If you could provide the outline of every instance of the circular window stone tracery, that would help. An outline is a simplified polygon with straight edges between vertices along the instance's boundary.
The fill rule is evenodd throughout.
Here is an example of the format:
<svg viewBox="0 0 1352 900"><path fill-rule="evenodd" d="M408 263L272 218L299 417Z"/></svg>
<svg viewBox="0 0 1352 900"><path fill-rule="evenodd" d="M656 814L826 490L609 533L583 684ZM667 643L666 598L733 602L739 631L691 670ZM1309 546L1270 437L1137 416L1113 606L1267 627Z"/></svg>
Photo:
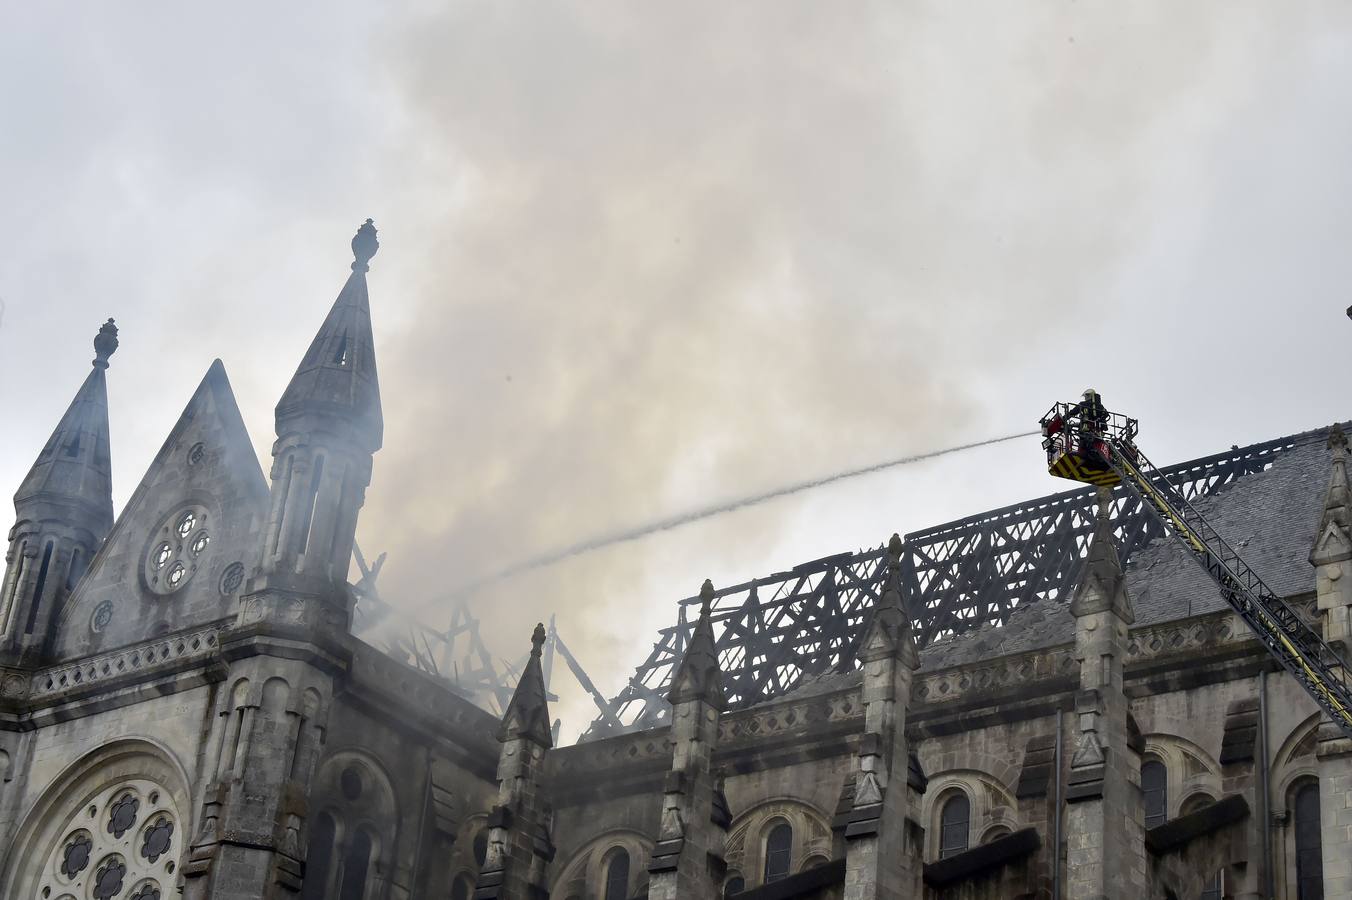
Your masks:
<svg viewBox="0 0 1352 900"><path fill-rule="evenodd" d="M182 848L178 813L160 786L140 778L111 785L73 811L48 857L39 886L38 897L89 900L165 900L164 885L173 883L173 874Z"/></svg>
<svg viewBox="0 0 1352 900"><path fill-rule="evenodd" d="M222 595L229 596L237 592L240 588L244 580L245 569L242 563L237 561L230 564L224 571L221 578L219 589Z"/></svg>
<svg viewBox="0 0 1352 900"><path fill-rule="evenodd" d="M90 623L90 628L93 633L101 633L111 621L113 616L113 603L109 600L104 600L96 606L91 616Z"/></svg>
<svg viewBox="0 0 1352 900"><path fill-rule="evenodd" d="M145 583L152 592L162 595L172 594L184 586L196 572L207 556L211 541L208 525L209 514L202 505L192 505L178 510L166 518L158 530L152 535L144 566Z"/></svg>
<svg viewBox="0 0 1352 900"><path fill-rule="evenodd" d="M93 846L92 836L86 831L81 830L74 833L67 840L64 847L58 873L66 879L73 879L80 875L89 865Z"/></svg>

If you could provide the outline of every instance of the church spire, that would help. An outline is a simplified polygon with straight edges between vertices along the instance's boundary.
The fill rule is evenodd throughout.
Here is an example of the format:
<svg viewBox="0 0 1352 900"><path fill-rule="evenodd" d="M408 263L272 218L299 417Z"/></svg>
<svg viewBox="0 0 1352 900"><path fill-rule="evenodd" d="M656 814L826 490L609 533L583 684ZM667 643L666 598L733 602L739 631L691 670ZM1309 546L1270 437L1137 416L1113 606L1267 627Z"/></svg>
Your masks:
<svg viewBox="0 0 1352 900"><path fill-rule="evenodd" d="M1352 511L1352 492L1349 488L1346 460L1349 440L1340 425L1335 425L1330 429L1327 445L1332 457L1332 471L1319 530L1322 535L1332 523L1345 530L1349 528Z"/></svg>
<svg viewBox="0 0 1352 900"><path fill-rule="evenodd" d="M0 645L25 657L41 652L51 637L48 626L111 528L113 520L107 393L105 373L118 344L116 323L110 318L100 329L94 340L96 355L90 371L14 496L16 521L9 535L6 577L0 584Z"/></svg>
<svg viewBox="0 0 1352 900"><path fill-rule="evenodd" d="M726 698L722 680L722 675L711 622L711 606L715 591L710 580L706 579L701 587L701 612L683 658L673 679L668 698L673 705L692 700L702 700L720 711L726 708Z"/></svg>
<svg viewBox="0 0 1352 900"><path fill-rule="evenodd" d="M82 519L91 524L101 524L100 540L111 526L113 519L107 394L105 372L118 345L117 329L112 318L100 328L94 342L96 353L92 368L16 493L16 507L43 501L79 509Z"/></svg>
<svg viewBox="0 0 1352 900"><path fill-rule="evenodd" d="M276 407L276 441L273 448L272 505L260 570L287 579L297 575L313 589L320 583L345 585L359 513L370 478L373 454L382 444L383 424L375 360L366 273L379 245L374 224L368 218L352 238L352 271Z"/></svg>
<svg viewBox="0 0 1352 900"><path fill-rule="evenodd" d="M532 649L503 718L498 735L499 740L504 743L521 738L527 739L546 749L553 747L546 691L541 664L542 647L546 639L546 632L543 624L539 622L532 633Z"/></svg>
<svg viewBox="0 0 1352 900"><path fill-rule="evenodd" d="M1112 489L1100 487L1097 496L1097 510L1095 531L1089 550L1084 570L1076 587L1070 605L1070 611L1077 618L1110 609L1128 625L1134 623L1134 611L1126 588L1124 575L1114 538L1111 517Z"/></svg>
<svg viewBox="0 0 1352 900"><path fill-rule="evenodd" d="M354 438L364 443L369 453L380 449L383 437L383 420L374 350L366 272L379 246L373 221L369 217L352 238L352 272L311 343L276 408L276 424L279 437L306 419L322 422L331 418L347 423Z"/></svg>
<svg viewBox="0 0 1352 900"><path fill-rule="evenodd" d="M889 542L887 554L887 573L884 580L883 593L860 643L857 655L861 661L867 662L886 657L896 658L911 670L919 667L919 659L912 622L902 599L900 570L904 545L899 535L894 533Z"/></svg>

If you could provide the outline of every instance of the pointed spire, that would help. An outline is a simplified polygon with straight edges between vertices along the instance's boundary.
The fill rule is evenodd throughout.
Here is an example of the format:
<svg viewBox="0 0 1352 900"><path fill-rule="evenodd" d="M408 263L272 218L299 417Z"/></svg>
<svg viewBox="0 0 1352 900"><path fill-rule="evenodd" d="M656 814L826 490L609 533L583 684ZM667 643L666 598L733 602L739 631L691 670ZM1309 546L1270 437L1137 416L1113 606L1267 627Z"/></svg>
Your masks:
<svg viewBox="0 0 1352 900"><path fill-rule="evenodd" d="M1341 426L1336 424L1330 429L1327 446L1331 452L1331 474L1316 538L1308 560L1317 566L1341 562L1352 557L1352 529L1348 528L1352 520L1352 492L1349 488L1346 459L1348 447L1348 439Z"/></svg>
<svg viewBox="0 0 1352 900"><path fill-rule="evenodd" d="M504 742L519 738L525 738L547 749L552 747L551 727L541 663L542 648L547 636L543 623L538 623L532 634L532 650L504 716L498 735L499 742Z"/></svg>
<svg viewBox="0 0 1352 900"><path fill-rule="evenodd" d="M673 679L667 698L673 705L692 700L702 700L720 711L726 708L727 702L711 619L711 611L715 590L710 580L705 579L700 591L701 611L685 653Z"/></svg>
<svg viewBox="0 0 1352 900"><path fill-rule="evenodd" d="M96 355L89 373L17 491L14 499L17 511L24 515L24 507L37 502L55 503L63 511L74 507L84 514L84 521L78 522L95 533L96 540L101 540L111 526L113 518L107 394L105 375L111 357L118 345L117 328L110 318L100 329L94 340Z"/></svg>
<svg viewBox="0 0 1352 900"><path fill-rule="evenodd" d="M367 219L352 239L351 246L354 257L352 272L313 340L276 408L277 429L279 436L308 416L345 420L357 426L358 437L372 453L379 449L383 439L383 421L373 341L366 273L379 245L372 219Z"/></svg>
<svg viewBox="0 0 1352 900"><path fill-rule="evenodd" d="M904 545L899 535L894 533L888 543L888 560L882 596L859 645L858 658L865 662L893 655L910 668L919 668L919 659L912 622L906 610L902 596L900 571Z"/></svg>
<svg viewBox="0 0 1352 900"><path fill-rule="evenodd" d="M1126 587L1122 566L1116 549L1111 516L1113 493L1110 487L1098 487L1095 529L1082 575L1071 600L1070 611L1077 617L1112 609L1128 623L1134 622L1134 612Z"/></svg>
<svg viewBox="0 0 1352 900"><path fill-rule="evenodd" d="M1348 528L1350 507L1352 507L1352 494L1349 490L1346 462L1348 439L1340 425L1334 425L1330 431L1327 444L1332 456L1332 471L1320 528L1321 534L1330 522L1335 522L1344 529Z"/></svg>

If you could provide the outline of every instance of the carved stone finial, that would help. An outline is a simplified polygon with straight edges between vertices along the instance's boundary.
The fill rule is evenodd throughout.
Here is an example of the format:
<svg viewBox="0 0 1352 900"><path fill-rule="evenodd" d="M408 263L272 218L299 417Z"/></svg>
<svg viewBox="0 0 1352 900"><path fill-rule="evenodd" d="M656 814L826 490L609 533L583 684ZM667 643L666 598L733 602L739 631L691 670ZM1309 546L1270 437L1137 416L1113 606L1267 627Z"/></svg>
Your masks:
<svg viewBox="0 0 1352 900"><path fill-rule="evenodd" d="M95 368L107 369L109 365L108 360L118 347L118 331L113 318L109 318L101 327L94 340L94 346L97 355L92 364Z"/></svg>
<svg viewBox="0 0 1352 900"><path fill-rule="evenodd" d="M1340 424L1335 424L1329 431L1327 444L1328 448L1336 453L1340 451L1345 452L1348 447L1348 439Z"/></svg>
<svg viewBox="0 0 1352 900"><path fill-rule="evenodd" d="M1097 489L1097 506L1096 515L1098 524L1100 528L1105 527L1111 518L1112 505L1113 499L1113 491L1111 487L1099 486Z"/></svg>
<svg viewBox="0 0 1352 900"><path fill-rule="evenodd" d="M903 542L898 533L894 533L891 537L888 543L888 562L889 568L894 572L899 569L904 548Z"/></svg>
<svg viewBox="0 0 1352 900"><path fill-rule="evenodd" d="M543 623L537 623L532 635L532 642L533 648L530 655L539 658L542 652L542 647L546 640L546 630Z"/></svg>
<svg viewBox="0 0 1352 900"><path fill-rule="evenodd" d="M710 579L706 579L702 585L700 590L701 608L701 615L706 615L710 612L712 602L714 598L715 590Z"/></svg>
<svg viewBox="0 0 1352 900"><path fill-rule="evenodd" d="M355 260L352 266L352 270L364 272L369 270L369 262L377 252L379 248L376 231L372 219L368 218L358 229L351 243L351 247Z"/></svg>

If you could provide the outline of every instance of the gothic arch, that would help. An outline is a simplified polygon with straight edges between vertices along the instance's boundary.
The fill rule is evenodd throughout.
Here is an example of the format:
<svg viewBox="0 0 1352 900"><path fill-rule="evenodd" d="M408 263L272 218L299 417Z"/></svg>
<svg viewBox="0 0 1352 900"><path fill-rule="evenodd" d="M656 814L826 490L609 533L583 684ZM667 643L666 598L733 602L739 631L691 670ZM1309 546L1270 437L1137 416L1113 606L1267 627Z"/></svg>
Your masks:
<svg viewBox="0 0 1352 900"><path fill-rule="evenodd" d="M629 889L631 894L646 883L648 864L654 844L651 838L635 830L622 828L605 831L581 846L553 880L551 886L551 896L568 897L579 896L589 898L599 896L605 881L607 864L616 851L623 850L629 854Z"/></svg>
<svg viewBox="0 0 1352 900"><path fill-rule="evenodd" d="M1310 716L1290 731L1273 756L1269 782L1271 815L1275 826L1272 830L1274 873L1278 898L1296 897L1296 848L1293 803L1296 793L1304 784L1317 783L1319 774L1314 752L1321 715L1317 713Z"/></svg>
<svg viewBox="0 0 1352 900"><path fill-rule="evenodd" d="M944 804L951 797L960 792L966 795L970 803L969 847L976 844L978 835L985 835L995 826L1002 826L1013 832L1019 827L1017 801L1011 791L995 777L987 772L967 769L957 769L938 773L930 777L928 786L922 801L920 820L926 827L926 860L938 860L940 835L939 818Z"/></svg>
<svg viewBox="0 0 1352 900"><path fill-rule="evenodd" d="M1169 819L1177 818L1185 802L1201 793L1213 798L1221 796L1221 775L1219 763L1202 747L1190 739L1171 733L1152 732L1143 736L1145 746L1141 756L1142 765L1151 757L1164 764L1167 774L1167 813Z"/></svg>
<svg viewBox="0 0 1352 900"><path fill-rule="evenodd" d="M169 750L145 737L116 740L74 762L46 789L28 811L4 862L6 872L0 894L6 897L38 897L46 887L53 898L69 895L102 872L121 871L109 880L124 884L128 892L142 883L154 882L166 897L174 892L181 879L178 866L191 829L191 798L186 771Z"/></svg>
<svg viewBox="0 0 1352 900"><path fill-rule="evenodd" d="M748 888L761 884L765 867L765 841L772 826L781 820L789 825L793 836L788 871L792 873L800 871L809 857L824 855L830 859L832 836L829 818L820 810L799 798L779 797L762 801L734 819L728 833L725 854L729 870L741 873Z"/></svg>
<svg viewBox="0 0 1352 900"><path fill-rule="evenodd" d="M330 871L323 873L324 883L331 890L347 876L348 857L369 840L369 847L362 863L366 868L365 897L382 897L388 879L395 848L398 843L399 816L395 789L388 773L376 758L365 752L353 749L343 749L330 754L317 768L314 783L314 816L327 815L334 823Z"/></svg>
<svg viewBox="0 0 1352 900"><path fill-rule="evenodd" d="M1005 793L1009 793L1017 783L1020 771L1008 757L998 756L965 747L952 748L944 746L939 742L925 742L917 752L924 772L951 772L966 770L983 774L986 778L994 780Z"/></svg>

